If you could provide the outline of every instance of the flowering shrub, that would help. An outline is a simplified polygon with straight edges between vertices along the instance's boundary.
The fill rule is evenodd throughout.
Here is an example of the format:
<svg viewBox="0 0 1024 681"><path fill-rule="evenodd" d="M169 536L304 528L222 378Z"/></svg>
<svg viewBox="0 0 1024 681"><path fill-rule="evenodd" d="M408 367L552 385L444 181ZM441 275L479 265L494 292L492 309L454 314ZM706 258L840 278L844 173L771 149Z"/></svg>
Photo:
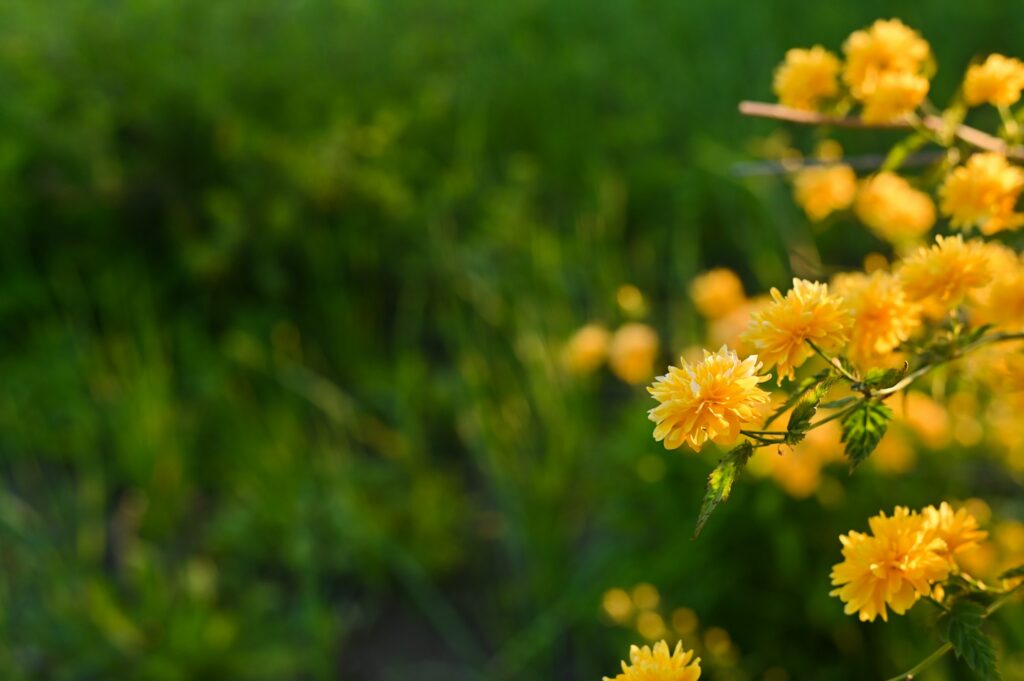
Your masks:
<svg viewBox="0 0 1024 681"><path fill-rule="evenodd" d="M657 403L649 412L655 439L669 449L684 448L698 452L708 443L733 446L712 471L695 531L699 533L758 448L774 448L785 459L823 430L839 443L851 470L882 449L899 404L900 421L913 425L916 412L943 408L915 389L919 380L941 366L958 366L948 377L953 385L987 386L1005 395L1024 388L1024 358L1010 343L1024 339L1024 265L1007 237L1024 224L1016 203L1024 187L1024 170L1012 161L1024 158L1017 114L1010 109L1024 90L1024 63L997 54L969 67L958 95L941 112L927 98L935 65L929 44L914 30L895 18L852 33L842 46L842 59L821 46L789 50L772 83L781 105L743 104L744 112L806 124L907 129L910 134L859 181L852 164L826 154L793 174L794 197L813 222L849 209L869 231L890 244L893 258L877 257L862 271L837 273L828 282L795 278L789 291L771 290L770 298L746 302L738 278L719 269L701 276L691 289L697 309L709 320L709 338L726 343L699 359L683 357L647 389ZM942 502L917 512L901 506L869 519L870 532L851 531L840 537L843 560L832 568L833 595L844 603L845 612L867 622L906 612L922 598L938 608L937 630L944 644L923 662L897 678L909 679L951 650L982 678L998 678L995 649L981 625L1019 589L1024 567L1012 568L985 582L972 573L972 554L984 552L987 534L971 511ZM619 679L697 679L700 668L679 645L672 654L663 641L652 649L634 647ZM979 106L996 107L1002 124L995 135L962 124L970 108ZM915 178L899 173L922 158L931 166ZM940 155L913 157L926 144L941 148ZM784 391L776 400L765 384L773 378Z"/></svg>

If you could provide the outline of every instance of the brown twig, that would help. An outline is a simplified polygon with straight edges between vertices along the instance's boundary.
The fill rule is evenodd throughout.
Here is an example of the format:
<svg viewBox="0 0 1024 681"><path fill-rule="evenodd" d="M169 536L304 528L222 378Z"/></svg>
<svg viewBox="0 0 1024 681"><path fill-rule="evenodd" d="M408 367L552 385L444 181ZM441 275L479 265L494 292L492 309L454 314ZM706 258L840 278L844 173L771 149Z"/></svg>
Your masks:
<svg viewBox="0 0 1024 681"><path fill-rule="evenodd" d="M857 117L838 117L765 102L743 101L739 105L739 111L744 115L779 120L806 125L829 125L850 128L901 129L913 129L911 122L867 123ZM1007 145L1003 140L975 128L961 124L954 129L953 134L962 141L977 148L987 151L994 151L1019 160L1024 160L1024 147ZM927 129L940 134L946 130L947 124L940 116L928 115L921 118L921 124Z"/></svg>

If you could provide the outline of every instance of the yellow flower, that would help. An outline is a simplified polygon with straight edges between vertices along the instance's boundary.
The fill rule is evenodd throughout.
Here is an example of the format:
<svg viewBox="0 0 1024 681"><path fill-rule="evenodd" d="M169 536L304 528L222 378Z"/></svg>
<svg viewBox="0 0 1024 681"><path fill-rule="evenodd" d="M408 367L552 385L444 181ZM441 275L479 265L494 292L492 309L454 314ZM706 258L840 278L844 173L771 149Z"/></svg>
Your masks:
<svg viewBox="0 0 1024 681"><path fill-rule="evenodd" d="M659 340L655 331L649 326L639 323L624 324L617 330L611 340L609 351L609 365L613 372L624 381L634 385L647 381L654 374L654 364L659 348Z"/></svg>
<svg viewBox="0 0 1024 681"><path fill-rule="evenodd" d="M809 49L791 49L787 51L784 62L776 68L774 75L773 90L783 105L808 110L815 110L823 99L831 98L838 94L838 85L837 78L841 64L836 56L821 46L815 46Z"/></svg>
<svg viewBox="0 0 1024 681"><path fill-rule="evenodd" d="M647 646L640 647L633 645L630 649L630 664L622 662L622 672L614 677L604 677L604 681L697 681L701 676L700 658L694 659L694 651L683 651L681 640L677 644L674 651L670 654L668 644L663 640L654 644L653 650Z"/></svg>
<svg viewBox="0 0 1024 681"><path fill-rule="evenodd" d="M899 280L895 275L882 271L876 271L869 275L856 273L837 277L832 287L844 300L854 319L850 340L849 357L859 363L870 363L891 352L910 337L920 324L921 311L920 306L908 300Z"/></svg>
<svg viewBox="0 0 1024 681"><path fill-rule="evenodd" d="M608 351L610 333L603 327L596 324L588 324L581 328L569 339L563 351L563 361L565 365L572 373L581 374L589 373L598 367L604 360Z"/></svg>
<svg viewBox="0 0 1024 681"><path fill-rule="evenodd" d="M923 509L922 513L925 519L925 529L945 544L945 555L950 559L978 548L980 542L987 537L987 532L979 529L977 519L965 508L954 511L950 504L942 502L939 507L929 506Z"/></svg>
<svg viewBox="0 0 1024 681"><path fill-rule="evenodd" d="M864 108L862 114L863 120L868 123L888 123L902 118L916 109L927 95L929 88L929 81L922 76L907 72L886 72L879 76L873 89L863 96Z"/></svg>
<svg viewBox="0 0 1024 681"><path fill-rule="evenodd" d="M741 428L759 419L770 395L758 386L770 377L758 375L761 365L755 355L741 361L734 352L723 345L715 354L705 350L702 362L692 364L681 358L679 367L670 366L667 374L657 378L648 391L660 404L649 411L649 419L656 423L654 439L664 442L665 449L676 449L685 443L698 452L707 440L722 444L726 444L739 439Z"/></svg>
<svg viewBox="0 0 1024 681"><path fill-rule="evenodd" d="M905 244L913 241L929 231L935 223L935 207L928 194L915 189L903 177L891 172L882 172L862 181L855 203L855 212L860 220L879 237L893 244Z"/></svg>
<svg viewBox="0 0 1024 681"><path fill-rule="evenodd" d="M929 44L917 33L897 19L887 20L877 20L869 29L857 31L850 35L842 47L846 58L842 79L849 87L854 97L862 100L876 89L883 74L896 72L919 73L930 54Z"/></svg>
<svg viewBox="0 0 1024 681"><path fill-rule="evenodd" d="M950 570L950 563L941 555L946 549L945 543L926 528L923 516L904 507L897 507L890 518L884 512L870 519L871 535L853 531L840 537L844 561L834 566L831 575L833 585L837 587L830 594L839 597L845 604L845 614L859 613L860 621L872 621L878 616L887 621L887 607L899 614L904 614L920 597L929 594L932 583L946 579Z"/></svg>
<svg viewBox="0 0 1024 681"><path fill-rule="evenodd" d="M993 280L989 285L973 293L971 299L972 320L979 324L989 323L999 325L1004 331L1018 331L1024 328L1024 263L1016 252L1011 249L991 241L986 246L990 256L989 271L993 273Z"/></svg>
<svg viewBox="0 0 1024 681"><path fill-rule="evenodd" d="M961 236L946 237L936 236L936 244L928 248L922 247L915 253L902 261L898 271L898 275L909 298L914 301L922 301L934 306L948 309L960 303L966 294L972 289L986 285L993 278L989 268L989 255L984 243L976 240L964 241Z"/></svg>
<svg viewBox="0 0 1024 681"><path fill-rule="evenodd" d="M975 106L986 103L996 106L1009 106L1015 104L1020 98L1022 89L1024 89L1024 63L1015 58L1010 58L997 54L992 54L983 63L970 66L967 71L963 86L964 99L968 105Z"/></svg>
<svg viewBox="0 0 1024 681"><path fill-rule="evenodd" d="M972 155L965 164L955 169L949 174L940 190L942 212L951 217L952 226L967 229L977 225L984 234L992 234L1003 230L1016 228L1024 224L1024 215L1014 212L1015 205L1024 185L1024 170L1011 164L1000 153L986 152Z"/></svg>
<svg viewBox="0 0 1024 681"><path fill-rule="evenodd" d="M699 313L707 319L718 319L729 314L745 303L745 295L742 283L737 275L732 271L726 268L716 268L703 273L694 279L690 287L690 295Z"/></svg>
<svg viewBox="0 0 1024 681"><path fill-rule="evenodd" d="M761 358L767 367L776 366L779 383L785 377L793 378L795 368L800 366L813 352L807 341L815 343L822 351L832 351L845 344L849 337L853 319L840 297L829 295L827 284L794 279L792 288L784 297L776 287L771 290L773 303L753 314L750 326L742 338Z"/></svg>
<svg viewBox="0 0 1024 681"><path fill-rule="evenodd" d="M846 165L839 164L829 166L809 167L798 172L794 179L794 194L796 202L802 207L809 218L814 221L821 221L833 212L849 207L853 201L856 190L856 177L852 168Z"/></svg>

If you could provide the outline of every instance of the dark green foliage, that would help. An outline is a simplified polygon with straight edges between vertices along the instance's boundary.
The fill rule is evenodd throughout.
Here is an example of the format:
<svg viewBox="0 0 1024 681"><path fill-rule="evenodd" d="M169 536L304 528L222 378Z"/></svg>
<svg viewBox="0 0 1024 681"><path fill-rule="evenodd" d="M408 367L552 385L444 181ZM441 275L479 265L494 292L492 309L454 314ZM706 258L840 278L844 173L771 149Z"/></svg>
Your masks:
<svg viewBox="0 0 1024 681"><path fill-rule="evenodd" d="M660 587L666 620L675 606L694 608L703 627L725 627L740 653L726 665L705 654L707 679L752 681L781 666L793 680L886 679L894 656L929 645L925 632L857 625L827 593L826 575L840 553L836 536L896 502L919 506L941 499L1020 497L996 463L923 455L915 475L882 478L869 468L840 483L834 466L822 475L845 493L839 506L789 496L770 480L753 478L694 543L688 533L715 450L665 453L651 438L650 396L602 371L576 379L561 371L561 344L580 325L595 320L613 329L630 318L615 303L621 283L639 286L662 343L661 370L679 349L703 342L704 328L684 294L695 273L714 266L732 267L752 296L797 276L823 278L886 246L844 217L820 229L803 219L782 176L734 177L731 166L760 156L764 139L810 152L819 133L736 115L740 98L770 99L772 70L789 47L821 43L836 51L851 30L897 13L929 37L943 64L931 92L952 92L969 57L980 52L1018 53L1024 6L944 1L937 5L750 3L655 1L287 0L15 0L0 3L0 595L0 678L4 681L248 681L596 679L612 674L638 633L601 617L603 590L648 581ZM879 154L899 133L834 130L849 154Z"/></svg>
<svg viewBox="0 0 1024 681"><path fill-rule="evenodd" d="M852 467L856 467L870 455L884 436L893 414L891 409L882 403L872 400L864 400L851 411L842 421L842 442L846 444L845 451Z"/></svg>
<svg viewBox="0 0 1024 681"><path fill-rule="evenodd" d="M698 537L711 515L720 503L728 499L735 481L752 455L754 450L750 442L744 442L727 453L719 462L708 477L707 490L703 499L694 534L694 538Z"/></svg>
<svg viewBox="0 0 1024 681"><path fill-rule="evenodd" d="M995 649L991 640L981 629L985 614L985 606L966 598L958 598L952 605L949 611L939 619L938 627L941 638L952 645L957 658L961 659L984 681L998 681L1000 676L996 663Z"/></svg>

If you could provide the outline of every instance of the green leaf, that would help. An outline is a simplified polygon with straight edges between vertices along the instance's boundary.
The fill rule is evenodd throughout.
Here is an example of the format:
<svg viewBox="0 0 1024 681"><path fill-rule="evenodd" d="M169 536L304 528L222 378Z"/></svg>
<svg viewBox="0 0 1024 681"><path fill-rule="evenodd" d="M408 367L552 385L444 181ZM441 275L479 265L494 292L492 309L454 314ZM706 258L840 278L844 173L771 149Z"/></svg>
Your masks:
<svg viewBox="0 0 1024 681"><path fill-rule="evenodd" d="M791 414L787 427L788 435L803 435L809 428L811 421L817 410L818 400L812 397L808 399L801 400L794 408Z"/></svg>
<svg viewBox="0 0 1024 681"><path fill-rule="evenodd" d="M790 393L786 400L768 417L764 424L765 429L769 426L784 413L795 406L806 394L812 390L818 391L824 383L828 383L830 388L833 381L831 369L826 369L816 374L802 379Z"/></svg>
<svg viewBox="0 0 1024 681"><path fill-rule="evenodd" d="M939 633L942 639L951 644L957 658L965 661L970 669L985 681L998 681L1000 677L997 667L995 649L991 640L980 628L985 617L985 607L974 601L964 598L959 598L954 602L949 611L938 620Z"/></svg>
<svg viewBox="0 0 1024 681"><path fill-rule="evenodd" d="M730 451L722 458L708 477L707 490L699 513L693 538L697 538L716 507L723 501L728 499L734 482L755 450L749 441L741 444Z"/></svg>
<svg viewBox="0 0 1024 681"><path fill-rule="evenodd" d="M999 579L1009 579L1019 577L1024 577L1024 565L1020 565L1013 568L1007 570L1003 572L999 575Z"/></svg>
<svg viewBox="0 0 1024 681"><path fill-rule="evenodd" d="M873 369L868 371L861 382L853 387L856 390L871 389L884 389L889 388L895 385L906 376L909 368L909 364L905 362L902 367L886 369Z"/></svg>
<svg viewBox="0 0 1024 681"><path fill-rule="evenodd" d="M894 414L890 408L880 402L865 399L842 420L842 433L841 442L846 444L845 453L854 468L872 453L886 432L888 424Z"/></svg>
<svg viewBox="0 0 1024 681"><path fill-rule="evenodd" d="M916 132L914 132L893 147L885 159L880 169L882 171L895 171L903 164L909 155L919 149L928 142L928 138Z"/></svg>
<svg viewBox="0 0 1024 681"><path fill-rule="evenodd" d="M838 409L854 402L861 398L858 396L848 396L819 405L822 409Z"/></svg>

